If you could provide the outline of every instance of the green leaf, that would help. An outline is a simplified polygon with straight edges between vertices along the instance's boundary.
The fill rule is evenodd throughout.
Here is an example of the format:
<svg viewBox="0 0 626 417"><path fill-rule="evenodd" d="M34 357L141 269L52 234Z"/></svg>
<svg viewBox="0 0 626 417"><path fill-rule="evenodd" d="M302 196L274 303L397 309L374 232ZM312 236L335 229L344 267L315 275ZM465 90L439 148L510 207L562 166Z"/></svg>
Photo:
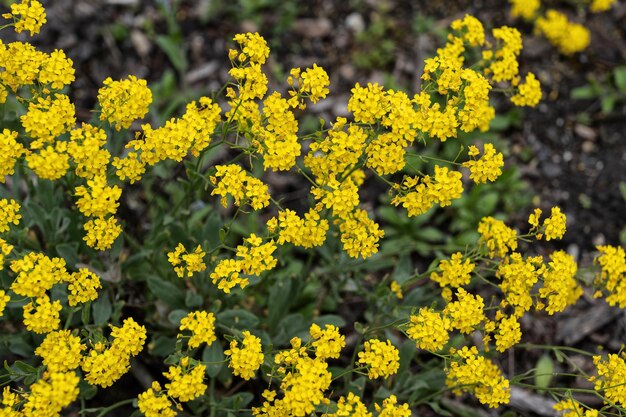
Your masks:
<svg viewBox="0 0 626 417"><path fill-rule="evenodd" d="M592 99L596 98L598 94L597 90L594 86L590 85L586 85L580 87L574 88L571 92L570 96L574 99Z"/></svg>
<svg viewBox="0 0 626 417"><path fill-rule="evenodd" d="M621 92L626 93L626 66L621 66L614 69L613 72L616 87L621 91Z"/></svg>
<svg viewBox="0 0 626 417"><path fill-rule="evenodd" d="M91 301L86 302L82 307L81 314L81 318L83 325L85 325L89 324L91 316Z"/></svg>
<svg viewBox="0 0 626 417"><path fill-rule="evenodd" d="M326 314L328 315L323 315L312 321L316 324L323 328L326 324L335 326L342 329L346 324L345 320L341 316L330 314Z"/></svg>
<svg viewBox="0 0 626 417"><path fill-rule="evenodd" d="M214 362L212 363L205 363L206 368L205 372L209 377L214 378L218 375L222 368L224 364L225 356L223 352L223 349L219 341L214 341L211 345L204 348L202 355L202 362Z"/></svg>
<svg viewBox="0 0 626 417"><path fill-rule="evenodd" d="M183 290L172 282L166 281L156 276L150 276L147 280L147 284L150 291L159 299L163 301L172 307L181 307L185 305L185 294Z"/></svg>
<svg viewBox="0 0 626 417"><path fill-rule="evenodd" d="M199 294L194 292L193 291L188 289L186 292L185 301L185 305L190 308L203 306L202 305L204 300L202 296L202 295Z"/></svg>
<svg viewBox="0 0 626 417"><path fill-rule="evenodd" d="M180 309L178 309L171 311L168 315L168 320L173 324L178 327L179 326L182 319L187 316L188 312L188 311Z"/></svg>
<svg viewBox="0 0 626 417"><path fill-rule="evenodd" d="M604 96L601 101L601 109L602 113L610 113L614 110L615 104L617 100L617 96L614 94L609 94L605 96Z"/></svg>
<svg viewBox="0 0 626 417"><path fill-rule="evenodd" d="M56 245L55 249L58 255L65 260L67 264L73 267L80 261L78 255L78 242L73 242L71 243L64 243Z"/></svg>
<svg viewBox="0 0 626 417"><path fill-rule="evenodd" d="M185 72L188 66L188 63L184 52L185 49L181 43L174 40L171 36L160 35L156 37L156 42L159 47L163 50L172 63L172 64L178 71Z"/></svg>
<svg viewBox="0 0 626 417"><path fill-rule="evenodd" d="M16 361L13 363L13 367L18 369L20 371L25 374L32 374L37 372L37 368L34 367L24 362L20 361Z"/></svg>
<svg viewBox="0 0 626 417"><path fill-rule="evenodd" d="M624 227L621 231L619 236L620 242L622 245L626 246L626 227Z"/></svg>
<svg viewBox="0 0 626 417"><path fill-rule="evenodd" d="M553 377L554 369L554 364L550 356L544 353L538 361L535 368L535 384L538 388L543 389L548 388Z"/></svg>
<svg viewBox="0 0 626 417"><path fill-rule="evenodd" d="M289 296L292 286L292 280L287 278L288 279L277 279L270 288L268 296L268 326L273 330L281 318L287 313L292 300L293 299Z"/></svg>
<svg viewBox="0 0 626 417"><path fill-rule="evenodd" d="M626 200L626 182L622 182L624 181L620 182L619 187L621 194L625 202Z"/></svg>
<svg viewBox="0 0 626 417"><path fill-rule="evenodd" d="M232 328L240 329L244 330L256 327L259 322L259 318L255 315L247 310L238 309L234 309L230 310L226 310L217 314L217 322L225 326Z"/></svg>
<svg viewBox="0 0 626 417"><path fill-rule="evenodd" d="M411 278L414 272L413 264L410 256L406 254L400 256L397 262L393 272L393 279L400 284L402 284Z"/></svg>
<svg viewBox="0 0 626 417"><path fill-rule="evenodd" d="M173 337L158 336L153 339L149 346L150 346L150 353L156 356L165 357L175 350L177 339Z"/></svg>
<svg viewBox="0 0 626 417"><path fill-rule="evenodd" d="M94 323L99 326L106 324L111 316L112 312L112 306L109 297L108 293L104 292L99 295L97 300L92 304Z"/></svg>

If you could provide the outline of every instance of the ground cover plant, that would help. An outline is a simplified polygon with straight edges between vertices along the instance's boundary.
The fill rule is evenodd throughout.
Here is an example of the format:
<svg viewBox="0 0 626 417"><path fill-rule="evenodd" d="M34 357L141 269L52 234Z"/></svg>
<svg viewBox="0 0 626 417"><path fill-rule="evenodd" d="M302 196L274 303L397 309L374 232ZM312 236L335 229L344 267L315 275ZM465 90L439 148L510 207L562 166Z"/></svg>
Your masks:
<svg viewBox="0 0 626 417"><path fill-rule="evenodd" d="M522 187L506 163L500 139L488 132L534 110L545 97L538 77L520 60L525 39L519 29L466 15L450 21L440 48L422 63L420 90L412 94L374 82L356 82L345 101L347 115L316 119L309 112L334 94L328 72L318 64L269 72L270 46L257 31L233 33L222 51L230 63L228 82L193 97L181 109L154 101L166 82L154 87L136 75L102 79L92 111L79 112L70 97L78 66L60 48L45 52L28 41L0 42L0 100L2 108L0 187L0 375L1 399L0 416L120 415L171 416L361 416L470 415L543 412L573 416L622 415L626 401L626 365L621 346L579 346L534 339L531 321L540 316L548 322L575 309L584 297L621 309L626 307L626 255L617 242L597 244L594 263L580 268L574 255L556 245L566 234L567 218L560 206L535 207L508 194ZM36 35L48 20L44 7L36 0L24 0L9 7L1 30ZM550 10L534 25L567 56L585 48L571 40L554 41ZM171 39L160 37L158 43L179 71L187 65ZM524 221L513 224L496 207L522 211ZM530 20L539 14L519 10L530 3L512 2L512 12ZM538 355L535 363L513 366L518 355ZM593 12L610 9L610 2L593 1L589 6ZM531 409L523 407L519 396L530 398ZM578 39L579 29L567 33Z"/></svg>

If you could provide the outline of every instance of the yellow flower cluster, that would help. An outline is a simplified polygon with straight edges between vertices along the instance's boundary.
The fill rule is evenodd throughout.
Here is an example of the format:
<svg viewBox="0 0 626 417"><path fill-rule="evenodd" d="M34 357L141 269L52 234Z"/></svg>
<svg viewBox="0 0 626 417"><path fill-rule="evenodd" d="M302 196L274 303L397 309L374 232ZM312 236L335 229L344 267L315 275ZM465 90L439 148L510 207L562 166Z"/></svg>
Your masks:
<svg viewBox="0 0 626 417"><path fill-rule="evenodd" d="M138 409L147 417L175 417L178 413L172 408L172 404L167 395L162 392L162 388L158 382L154 381L150 389L138 395Z"/></svg>
<svg viewBox="0 0 626 417"><path fill-rule="evenodd" d="M500 352L504 352L521 341L522 333L518 319L514 315L503 318L499 321L497 328L497 332L495 335L496 350Z"/></svg>
<svg viewBox="0 0 626 417"><path fill-rule="evenodd" d="M7 304L10 300L10 296L6 294L7 293L3 290L0 290L0 318L3 314Z"/></svg>
<svg viewBox="0 0 626 417"><path fill-rule="evenodd" d="M511 98L511 102L517 106L524 106L535 107L539 103L542 98L542 93L540 83L533 73L527 73L524 83L517 85L517 91Z"/></svg>
<svg viewBox="0 0 626 417"><path fill-rule="evenodd" d="M18 225L22 215L19 214L20 206L15 200L0 199L0 233L8 232L11 224Z"/></svg>
<svg viewBox="0 0 626 417"><path fill-rule="evenodd" d="M82 303L86 303L98 299L98 290L102 288L99 276L85 268L81 268L76 272L71 274L68 279L66 276L68 284L68 304L71 306L75 306Z"/></svg>
<svg viewBox="0 0 626 417"><path fill-rule="evenodd" d="M470 178L478 184L496 180L502 173L501 169L504 164L502 153L496 151L494 146L487 142L484 146L484 150L483 155L480 159L467 161L468 162L463 163L463 166L470 169ZM478 156L479 152L475 146L471 145L469 149L469 155L472 157Z"/></svg>
<svg viewBox="0 0 626 417"><path fill-rule="evenodd" d="M608 291L609 295L606 298L607 303L612 306L617 305L621 308L626 307L626 254L623 248L618 246L601 245L595 248L601 253L595 260L601 267L601 272L596 278L595 283Z"/></svg>
<svg viewBox="0 0 626 417"><path fill-rule="evenodd" d="M557 411L561 411L563 413L559 414L563 417L599 417L599 411L594 409L588 408L584 409L576 400L572 399L566 399L561 401L560 401L552 407Z"/></svg>
<svg viewBox="0 0 626 417"><path fill-rule="evenodd" d="M443 314L449 318L451 328L459 330L461 333L468 334L475 330L481 322L483 322L486 318L484 314L484 302L481 296L470 294L462 288L458 288L456 294L457 301L449 302L443 310Z"/></svg>
<svg viewBox="0 0 626 417"><path fill-rule="evenodd" d="M298 86L298 90L292 90L288 93L292 96L289 102L291 107L298 107L303 110L306 107L302 97L308 98L312 103L316 103L321 99L325 98L329 92L328 86L330 85L330 81L328 75L324 69L314 64L312 68L307 68L303 73L299 68L295 68L290 71L290 75L287 81L292 88L297 81Z"/></svg>
<svg viewBox="0 0 626 417"><path fill-rule="evenodd" d="M543 273L543 287L539 289L539 296L547 301L546 312L551 315L557 312L562 312L567 307L576 303L583 293L582 287L577 283L575 278L578 268L577 264L572 256L563 251L555 251L550 256L550 261Z"/></svg>
<svg viewBox="0 0 626 417"><path fill-rule="evenodd" d="M266 121L266 125L262 126L258 139L253 140L252 144L263 157L265 169L282 170L289 170L295 165L296 159L301 153L301 146L298 140L297 134L298 130L298 123L293 113L289 109L289 103L279 93L275 92L264 100L263 105L263 115Z"/></svg>
<svg viewBox="0 0 626 417"><path fill-rule="evenodd" d="M481 219L478 227L478 231L481 235L480 242L485 244L489 252L489 257L502 257L506 255L509 250L514 251L517 247L517 232L507 226L501 221L489 216Z"/></svg>
<svg viewBox="0 0 626 417"><path fill-rule="evenodd" d="M418 314L410 316L410 324L406 331L409 338L416 342L417 348L432 351L439 351L445 346L449 339L449 332L452 328L452 324L450 318L430 308L420 308Z"/></svg>
<svg viewBox="0 0 626 417"><path fill-rule="evenodd" d="M451 171L446 167L442 167L435 165L435 173L433 177L427 175L421 178L417 177L406 177L401 186L396 187L399 192L390 202L396 206L401 205L406 209L409 217L419 215L424 213L438 203L442 207L449 206L453 199L457 199L462 195L463 187L461 179L463 175L457 171Z"/></svg>
<svg viewBox="0 0 626 417"><path fill-rule="evenodd" d="M617 0L591 0L590 9L590 11L595 13L607 11L611 9L617 2Z"/></svg>
<svg viewBox="0 0 626 417"><path fill-rule="evenodd" d="M274 233L278 230L278 234L277 243L281 245L285 243L290 243L305 248L310 248L322 245L326 239L326 234L329 228L329 224L327 220L321 218L318 212L312 209L305 213L304 218L299 217L295 211L288 209L278 211L278 216L274 217L267 221L267 227L270 232Z"/></svg>
<svg viewBox="0 0 626 417"><path fill-rule="evenodd" d="M86 233L85 237L83 238L87 245L97 250L103 251L109 249L113 244L122 231L122 229L115 217L104 218L100 217L98 218L92 219L84 224L84 229Z"/></svg>
<svg viewBox="0 0 626 417"><path fill-rule="evenodd" d="M13 19L14 21L15 32L20 33L26 30L29 31L31 36L35 34L39 33L41 27L47 22L45 10L41 3L36 0L23 0L19 3L15 3L11 5L11 13L7 13L2 15L5 19Z"/></svg>
<svg viewBox="0 0 626 417"><path fill-rule="evenodd" d="M36 100L29 103L26 114L20 117L20 120L25 132L36 141L31 146L32 149L37 149L53 142L55 138L68 131L73 127L76 121L74 104L70 102L69 97L63 94L54 94L56 95L44 98L40 97ZM65 173L64 171L59 177Z"/></svg>
<svg viewBox="0 0 626 417"><path fill-rule="evenodd" d="M182 333L183 330L188 330L192 332L192 334L188 342L189 347L196 348L205 343L209 346L216 340L215 331L215 314L204 311L195 311L190 313L181 320L179 329Z"/></svg>
<svg viewBox="0 0 626 417"><path fill-rule="evenodd" d="M59 300L52 301L46 294L30 302L23 307L23 322L27 330L40 334L44 334L58 329L60 325L60 311L62 310L62 306Z"/></svg>
<svg viewBox="0 0 626 417"><path fill-rule="evenodd" d="M228 165L220 165L216 166L216 174L210 177L210 181L215 187L210 195L218 195L222 197L221 201L225 208L227 205L227 196L232 196L234 200L235 205L240 206L248 204L256 211L269 205L270 196L267 185L260 180L247 173L241 166L234 164Z"/></svg>
<svg viewBox="0 0 626 417"><path fill-rule="evenodd" d="M145 163L151 166L161 161L170 159L179 162L189 153L195 156L208 147L215 129L221 118L221 108L208 97L201 97L198 102L194 101L186 105L186 111L181 118L173 118L167 121L164 126L154 129L148 124L142 125L142 132L136 134L135 140L129 141L125 147L131 151L123 158L114 159L113 164L117 169L118 178L128 178L132 181L139 180L145 169Z"/></svg>
<svg viewBox="0 0 626 417"><path fill-rule="evenodd" d="M79 376L73 372L51 372L45 374L42 378L29 387L30 391L22 410L24 416L42 417L51 416L60 416L62 409L66 407L78 398L79 390L78 384L80 380Z"/></svg>
<svg viewBox="0 0 626 417"><path fill-rule="evenodd" d="M510 397L509 381L502 374L496 365L483 356L479 356L477 348L473 346L469 348L466 346L460 350L456 351L457 359L451 362L446 377L446 384L458 395L464 392L472 392L481 403L493 408L497 407L501 404L508 404Z"/></svg>
<svg viewBox="0 0 626 417"><path fill-rule="evenodd" d="M113 340L108 347L102 342L96 343L86 356L82 358L81 368L84 373L84 378L88 383L105 388L111 385L125 374L130 368L130 358L139 354L142 349L147 337L145 327L138 324L131 317L124 320L122 327L111 326L111 336Z"/></svg>
<svg viewBox="0 0 626 417"><path fill-rule="evenodd" d="M315 356L318 358L323 360L328 359L335 359L339 358L341 350L345 347L345 336L340 334L339 330L336 326L327 324L323 330L316 324L312 324L309 330L310 335L313 341L311 345L315 351Z"/></svg>
<svg viewBox="0 0 626 417"><path fill-rule="evenodd" d="M18 132L12 131L4 128L0 134L0 183L5 183L5 176L13 174L16 161L25 153L25 149L21 143L17 142Z"/></svg>
<svg viewBox="0 0 626 417"><path fill-rule="evenodd" d="M539 17L535 22L535 31L539 34L543 35L548 41L558 48L560 52L566 55L571 55L586 49L590 42L590 34L588 29L581 24L570 22L565 14L553 9L548 9L544 16Z"/></svg>
<svg viewBox="0 0 626 417"><path fill-rule="evenodd" d="M358 353L358 364L367 367L369 379L374 379L379 377L386 378L395 374L399 367L399 352L397 348L391 344L389 340L383 341L376 339L372 339L364 342L364 351Z"/></svg>
<svg viewBox="0 0 626 417"><path fill-rule="evenodd" d="M127 129L131 126L132 122L145 116L152 101L152 94L145 80L138 78L131 74L126 80L114 81L109 77L103 81L103 86L98 91L98 101L101 107L100 120L106 120L118 131L121 129Z"/></svg>
<svg viewBox="0 0 626 417"><path fill-rule="evenodd" d="M431 272L430 279L438 283L442 287L449 286L455 288L469 284L471 278L471 274L475 267L475 266L469 259L465 258L462 253L457 252L450 256L449 260L445 259L440 261L439 265L440 275L436 272Z"/></svg>
<svg viewBox="0 0 626 417"><path fill-rule="evenodd" d="M604 391L605 398L612 403L617 403L622 405L626 405L626 386L624 382L626 379L626 363L623 358L616 354L609 354L605 360L600 356L594 356L593 361L597 371L597 376L590 377L589 381L594 383L594 387L596 391Z"/></svg>
<svg viewBox="0 0 626 417"><path fill-rule="evenodd" d="M404 403L402 404L398 404L397 397L394 395L390 395L389 397L383 400L382 406L375 404L375 408L378 413L378 417L410 417L412 414L408 404Z"/></svg>
<svg viewBox="0 0 626 417"><path fill-rule="evenodd" d="M48 333L43 341L35 351L35 354L43 358L43 363L50 372L64 372L76 369L80 364L82 357L82 352L87 347L81 341L79 337L71 334L70 330L61 330Z"/></svg>
<svg viewBox="0 0 626 417"><path fill-rule="evenodd" d="M248 278L241 277L240 274L255 275L259 275L263 272L273 269L277 264L277 259L273 257L273 253L277 248L273 240L263 244L263 239L257 236L253 233L249 237L244 239L244 245L237 245L236 252L237 259L221 259L210 276L213 283L217 285L219 289L228 294L233 287L238 285L242 288L248 285Z"/></svg>
<svg viewBox="0 0 626 417"><path fill-rule="evenodd" d="M223 353L230 358L229 367L233 370L233 374L241 377L246 380L252 379L257 371L264 361L264 356L262 350L261 341L258 337L253 335L248 331L242 331L243 339L241 343L241 348L236 340L231 341L229 349Z"/></svg>
<svg viewBox="0 0 626 417"><path fill-rule="evenodd" d="M188 402L203 395L207 388L207 384L203 384L206 368L203 364L189 365L189 357L183 357L178 366L170 366L168 371L162 374L171 382L165 384L165 389L167 389L168 395L182 402Z"/></svg>
<svg viewBox="0 0 626 417"><path fill-rule="evenodd" d="M511 4L511 16L515 18L516 17L521 17L528 21L533 20L536 16L541 6L541 0L508 0Z"/></svg>
<svg viewBox="0 0 626 417"><path fill-rule="evenodd" d="M106 175L107 166L111 157L110 153L105 147L107 141L107 137L104 130L83 122L82 127L73 129L70 133L70 141L67 146L67 152L74 162L76 175L85 179L104 178Z"/></svg>
<svg viewBox="0 0 626 417"><path fill-rule="evenodd" d="M168 260L171 265L175 267L174 270L179 278L183 278L185 277L190 278L194 273L206 270L206 266L203 259L206 255L199 244L192 253L188 252L182 243L179 243L173 252L168 252Z"/></svg>

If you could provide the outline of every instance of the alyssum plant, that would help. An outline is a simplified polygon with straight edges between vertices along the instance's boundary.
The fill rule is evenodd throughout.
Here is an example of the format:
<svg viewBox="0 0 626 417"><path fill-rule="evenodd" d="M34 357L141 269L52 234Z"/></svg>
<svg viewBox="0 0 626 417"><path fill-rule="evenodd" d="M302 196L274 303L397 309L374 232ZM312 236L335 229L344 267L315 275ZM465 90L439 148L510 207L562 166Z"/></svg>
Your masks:
<svg viewBox="0 0 626 417"><path fill-rule="evenodd" d="M493 90L504 91L516 106L535 106L542 97L539 82L531 72L522 77L517 67L523 39L516 29L501 26L486 35L480 21L468 15L452 23L448 41L425 65L422 91L412 97L376 84L355 85L347 106L352 116L324 122L315 134L300 135L297 115L329 93L329 77L322 67L290 70L286 95L268 90L263 66L270 53L265 41L257 32L235 35L236 48L229 51L232 79L218 94L189 103L182 115L157 128L144 123L139 130L124 135L124 147L116 147L113 140L147 114L153 94L145 81L132 76L122 80L105 79L98 95L97 119L77 124L74 105L62 90L74 81L73 63L60 49L47 54L24 42L0 43L0 103L23 106L14 129L5 128L0 135L0 179L7 184L0 202L0 309L3 346L25 360L6 364L0 375L2 417L59 416L75 409L79 414L103 416L122 405L133 404L147 417L185 415L326 416L411 416L413 407L438 400L448 391L473 394L479 402L493 408L510 402L510 384L529 387L528 374L505 376L493 355L522 345L521 317L532 309L553 315L574 304L583 294L575 260L564 251L555 251L546 258L519 253L518 245L563 237L566 217L557 206L544 219L538 208L529 217L529 231L523 235L491 216L480 220L478 240L422 272L389 282L381 299L388 308L382 326L355 326L358 342L349 346L337 323L306 324L305 332L272 325L273 306L258 308L282 287L291 292L308 277L294 279L280 270L297 248L305 253L365 260L377 253L384 231L361 205L359 190L370 181L383 181L389 188L391 205L403 207L409 217L424 214L435 206L447 207L464 192L463 171L477 184L496 180L502 172L503 156L491 143L464 146L457 137L459 132L486 131L496 112L488 100ZM152 250L154 243L122 230L129 228L116 216L127 182L139 188L161 164L183 163L187 173L184 196L170 212L157 213L155 228L179 221L181 205L192 202L191 195L235 208L227 222L211 220L210 227L184 229L180 239L165 241L167 250ZM578 374L594 382L595 389L584 390L602 398L605 407L596 411L575 400L569 387L544 387L560 401L555 408L569 416L611 414L626 404L626 364L621 354L595 355L596 376ZM86 404L99 387L108 390L143 357L162 358L168 369L136 397L93 409ZM593 284L610 305L626 306L626 261L622 247L601 246L598 260L601 270ZM259 176L273 172L299 176L310 185L309 208L300 214L284 205ZM4 15L16 32L38 33L47 16L37 0L23 0ZM427 395L415 388L411 363L425 357L439 361L442 385ZM129 286L147 286L156 298L152 314L125 316L134 303ZM425 147L448 140L459 140L456 160L425 156ZM399 304L405 292L429 283L433 281L431 303ZM260 214L256 231L234 238L235 218ZM69 216L45 226L53 214L43 209L49 199L61 202ZM117 256L122 274L114 279L97 271ZM429 162L428 171L403 175L413 157ZM205 162L218 148L227 160L217 164ZM175 328L157 319L167 313ZM565 358L569 350L550 347ZM76 236L81 222L84 236Z"/></svg>

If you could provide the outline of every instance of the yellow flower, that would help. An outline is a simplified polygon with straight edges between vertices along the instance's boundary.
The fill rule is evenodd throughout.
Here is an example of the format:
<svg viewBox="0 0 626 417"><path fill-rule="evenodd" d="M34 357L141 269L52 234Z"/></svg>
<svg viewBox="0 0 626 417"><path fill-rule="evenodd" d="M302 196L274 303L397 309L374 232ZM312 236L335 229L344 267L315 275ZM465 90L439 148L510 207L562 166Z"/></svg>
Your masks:
<svg viewBox="0 0 626 417"><path fill-rule="evenodd" d="M417 349L423 349L433 351L439 351L445 346L449 339L449 332L452 327L451 320L446 316L429 308L420 308L418 314L410 316L410 324L406 331L409 338L416 342Z"/></svg>
<svg viewBox="0 0 626 417"><path fill-rule="evenodd" d="M0 134L0 183L5 183L5 176L13 174L16 161L27 151L21 143L17 142L18 132L12 131L4 128Z"/></svg>
<svg viewBox="0 0 626 417"><path fill-rule="evenodd" d="M541 5L541 0L508 0L511 5L511 17L521 17L525 20L529 21L534 19Z"/></svg>
<svg viewBox="0 0 626 417"><path fill-rule="evenodd" d="M436 272L431 273L430 279L438 283L442 287L450 286L456 288L469 284L471 277L471 272L474 270L475 266L469 259L464 259L463 253L457 252L451 256L449 260L445 259L440 261L439 265L440 275Z"/></svg>
<svg viewBox="0 0 626 417"><path fill-rule="evenodd" d="M313 340L312 345L315 351L315 357L322 359L335 359L339 358L342 348L345 347L345 336L340 334L339 330L336 326L327 324L323 330L316 324L312 324L310 328L309 332Z"/></svg>
<svg viewBox="0 0 626 417"><path fill-rule="evenodd" d="M59 328L60 324L60 312L62 308L61 304L59 300L52 302L48 296L46 295L36 298L35 302L30 302L23 307L24 324L28 330L39 334L43 334L51 332Z"/></svg>
<svg viewBox="0 0 626 417"><path fill-rule="evenodd" d="M520 325L517 317L513 315L502 319L498 324L498 330L495 336L496 350L500 352L503 352L520 342L522 335Z"/></svg>
<svg viewBox="0 0 626 417"><path fill-rule="evenodd" d="M35 351L35 354L43 358L43 363L50 372L64 372L76 369L80 364L82 357L82 352L87 347L81 341L79 337L72 335L69 330L61 330L48 333L43 341Z"/></svg>
<svg viewBox="0 0 626 417"><path fill-rule="evenodd" d="M100 120L107 120L117 131L129 128L133 121L137 119L142 118L148 113L148 108L152 101L152 94L150 89L148 88L146 80L140 79L131 74L128 78L120 81L114 81L109 77L103 81L103 86L98 91L98 101L101 107Z"/></svg>
<svg viewBox="0 0 626 417"><path fill-rule="evenodd" d="M502 257L506 255L509 250L515 250L517 247L517 232L514 230L506 226L503 222L492 217L488 216L481 219L478 227L478 231L481 235L480 242L485 243L489 252L489 256L493 258L494 256Z"/></svg>
<svg viewBox="0 0 626 417"><path fill-rule="evenodd" d="M181 359L181 365L177 366L170 366L169 371L162 374L171 381L165 385L169 396L177 399L182 402L187 402L203 395L207 388L207 386L204 382L205 371L206 367L200 364L196 365L189 369L186 364L190 358L185 357Z"/></svg>
<svg viewBox="0 0 626 417"><path fill-rule="evenodd" d="M10 300L10 296L6 294L7 293L3 290L0 290L0 317L2 316L7 304Z"/></svg>
<svg viewBox="0 0 626 417"><path fill-rule="evenodd" d="M492 408L496 408L501 404L508 404L510 397L509 381L503 376L497 366L484 357L479 355L476 347L464 347L457 352L458 358L450 363L450 367L447 372L446 383L449 387L460 387L452 390L458 395L464 392L472 392L481 403L487 405Z"/></svg>
<svg viewBox="0 0 626 417"><path fill-rule="evenodd" d="M15 200L0 199L0 233L3 233L9 231L9 224L18 225L22 216L18 213L21 207Z"/></svg>
<svg viewBox="0 0 626 417"><path fill-rule="evenodd" d="M232 196L234 200L235 205L242 206L248 203L255 211L268 206L270 198L267 185L260 180L247 173L238 165L231 164L229 165L220 165L216 166L216 174L210 177L210 181L215 187L210 195L218 195L222 197L221 201L223 206L227 207L227 196Z"/></svg>
<svg viewBox="0 0 626 417"><path fill-rule="evenodd" d="M456 292L457 301L448 303L442 313L450 318L451 328L458 329L461 333L470 334L482 322L486 319L484 312L484 303L482 298L478 295L473 295L469 293L462 288L458 288Z"/></svg>
<svg viewBox="0 0 626 417"><path fill-rule="evenodd" d="M21 3L15 3L11 5L11 13L6 13L1 16L7 19L14 19L15 30L17 34L25 30L29 31L31 36L39 33L41 27L47 22L45 10L41 3L36 0L22 0Z"/></svg>
<svg viewBox="0 0 626 417"><path fill-rule="evenodd" d="M195 311L190 313L182 319L179 329L180 331L187 330L191 331L192 335L189 339L188 345L192 348L199 347L202 343L206 343L208 347L216 340L215 331L215 314L204 311Z"/></svg>
<svg viewBox="0 0 626 417"><path fill-rule="evenodd" d="M511 102L519 107L524 106L535 107L540 101L542 97L541 85L533 73L527 73L524 84L519 84L517 87L517 93L511 97Z"/></svg>
<svg viewBox="0 0 626 417"><path fill-rule="evenodd" d="M97 250L103 251L109 249L122 231L122 229L117 222L115 217L112 216L107 218L101 217L90 220L84 224L84 228L86 235L83 239L87 244L89 246Z"/></svg>
<svg viewBox="0 0 626 417"><path fill-rule="evenodd" d="M626 385L623 384L626 379L626 364L622 358L616 354L609 354L605 360L600 356L593 356L593 362L597 369L597 377L590 377L589 380L594 383L594 389L599 392L604 390L604 395L606 399L614 403L618 403L622 405L626 405Z"/></svg>
<svg viewBox="0 0 626 417"><path fill-rule="evenodd" d="M89 301L95 301L98 297L98 289L102 288L99 277L94 273L85 268L80 268L78 272L73 273L69 276L68 283L68 290L70 293L68 296L68 304L71 306L75 306L81 303L85 303Z"/></svg>
<svg viewBox="0 0 626 417"><path fill-rule="evenodd" d="M223 353L230 358L229 367L233 370L233 374L241 377L246 380L252 379L257 369L262 365L264 358L260 339L252 334L248 331L242 331L243 339L241 349L238 342L234 340L230 342L230 348Z"/></svg>
<svg viewBox="0 0 626 417"><path fill-rule="evenodd" d="M179 243L175 250L168 253L168 260L174 267L176 273L179 278L190 277L196 272L201 272L207 269L203 259L206 254L202 249L200 245L198 245L193 253L188 252L182 243Z"/></svg>
<svg viewBox="0 0 626 417"><path fill-rule="evenodd" d="M477 160L471 160L463 163L463 166L470 169L470 178L476 182L477 184L495 181L502 173L501 169L504 164L503 159L503 153L497 152L492 144L486 143L484 146L484 152L482 157Z"/></svg>
<svg viewBox="0 0 626 417"><path fill-rule="evenodd" d="M159 383L154 381L151 388L138 395L138 407L143 414L147 417L175 417L178 413L172 408L172 404L165 393L163 392Z"/></svg>
<svg viewBox="0 0 626 417"><path fill-rule="evenodd" d="M551 210L551 215L543 223L545 239L548 241L552 239L561 239L566 231L566 217L561 211L560 207L553 207Z"/></svg>
<svg viewBox="0 0 626 417"><path fill-rule="evenodd" d="M378 417L410 417L412 414L408 404L405 403L401 404L397 404L397 397L394 395L390 395L389 397L383 400L382 407L378 404L375 404L375 408L378 413Z"/></svg>
<svg viewBox="0 0 626 417"><path fill-rule="evenodd" d="M399 367L399 350L393 346L389 340L383 341L376 339L372 339L364 342L364 351L358 353L358 364L366 366L368 370L368 379L374 379L380 377L386 378L396 373Z"/></svg>
<svg viewBox="0 0 626 417"><path fill-rule="evenodd" d="M24 416L57 416L61 414L62 409L68 406L77 399L79 392L79 387L80 377L74 372L53 372L44 374L42 378L30 386L30 393L27 397L23 409Z"/></svg>

